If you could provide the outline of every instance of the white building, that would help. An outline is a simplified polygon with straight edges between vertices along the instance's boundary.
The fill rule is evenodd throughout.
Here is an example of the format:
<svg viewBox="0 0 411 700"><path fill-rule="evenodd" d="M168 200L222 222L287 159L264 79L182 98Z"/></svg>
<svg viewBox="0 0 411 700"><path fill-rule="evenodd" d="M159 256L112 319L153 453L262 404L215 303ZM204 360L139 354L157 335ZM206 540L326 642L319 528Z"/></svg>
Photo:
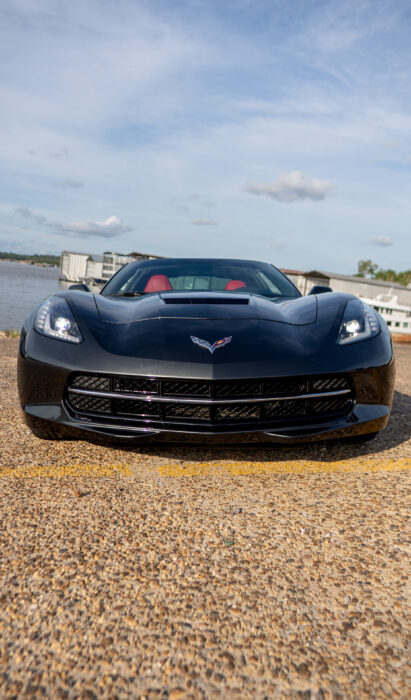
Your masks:
<svg viewBox="0 0 411 700"><path fill-rule="evenodd" d="M92 282L95 280L102 280L106 281L126 263L138 260L151 259L161 257L135 252L126 255L114 252L105 252L104 255L93 255L86 253L79 253L71 251L62 251L60 263L60 279L69 282Z"/></svg>
<svg viewBox="0 0 411 700"><path fill-rule="evenodd" d="M103 271L103 260L102 256L92 255L85 253L78 253L70 251L62 251L60 262L60 272L59 279L72 282L83 282L86 280L101 279Z"/></svg>
<svg viewBox="0 0 411 700"><path fill-rule="evenodd" d="M86 279L91 281L96 280L101 280L103 272L103 255L90 255L87 262L86 275Z"/></svg>
<svg viewBox="0 0 411 700"><path fill-rule="evenodd" d="M70 251L62 251L60 261L60 279L75 282L80 282L85 279L89 254L81 253L77 253Z"/></svg>
<svg viewBox="0 0 411 700"><path fill-rule="evenodd" d="M119 253L113 252L105 252L103 256L102 279L106 281L110 279L112 275L116 272L127 263L132 261L135 259L130 255L124 255Z"/></svg>
<svg viewBox="0 0 411 700"><path fill-rule="evenodd" d="M114 252L105 252L103 258L103 265L102 278L106 281L116 272L127 263L147 259L158 259L162 256L149 255L136 252L133 252L127 255Z"/></svg>

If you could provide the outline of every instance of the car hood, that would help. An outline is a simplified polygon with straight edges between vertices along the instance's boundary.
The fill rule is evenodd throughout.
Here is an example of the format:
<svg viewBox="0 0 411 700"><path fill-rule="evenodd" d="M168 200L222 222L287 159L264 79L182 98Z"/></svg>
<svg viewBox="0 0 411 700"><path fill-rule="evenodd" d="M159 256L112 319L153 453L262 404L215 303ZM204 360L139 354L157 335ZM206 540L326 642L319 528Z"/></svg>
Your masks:
<svg viewBox="0 0 411 700"><path fill-rule="evenodd" d="M137 374L202 376L207 377L229 376L264 373L268 376L273 373L273 362L280 369L282 363L289 365L290 357L305 358L313 353L313 336L317 347L324 343L324 332L317 332L317 301L315 297L303 297L278 303L257 296L242 294L214 294L198 293L194 295L172 293L138 298L112 298L95 295L95 315L88 313L86 327L83 323L85 308L76 307L75 312L93 358L100 358L102 350L111 357L121 358L121 371L132 371ZM210 352L204 343L199 345L193 338L212 345L217 341L231 337L231 341ZM76 303L91 305L94 301L91 295L79 292L75 298Z"/></svg>
<svg viewBox="0 0 411 700"><path fill-rule="evenodd" d="M76 371L101 372L156 376L204 378L210 379L267 376L287 376L298 374L344 371L347 366L353 367L353 355L356 367L368 366L371 341L341 347L336 341L345 305L352 295L328 293L277 303L250 295L217 295L211 303L209 295L203 294L203 302L186 303L190 296L173 294L174 299L185 297L185 303L167 303L158 295L136 299L110 298L79 291L67 291L59 294L69 301L85 341L76 346L34 334L38 342L42 342L42 360L54 364L57 352L59 365ZM197 339L211 345L230 336L230 342L218 346L212 354L204 343L199 345ZM244 304L220 303L215 299L232 297L249 300ZM374 357L375 364L385 364L385 357ZM32 358L36 356L29 343L27 351Z"/></svg>
<svg viewBox="0 0 411 700"><path fill-rule="evenodd" d="M126 324L162 318L225 320L257 320L274 321L287 324L300 326L315 323L317 316L317 300L315 296L275 301L254 295L238 294L196 292L195 294L184 293L158 294L136 298L95 296L96 305L101 321L113 324Z"/></svg>

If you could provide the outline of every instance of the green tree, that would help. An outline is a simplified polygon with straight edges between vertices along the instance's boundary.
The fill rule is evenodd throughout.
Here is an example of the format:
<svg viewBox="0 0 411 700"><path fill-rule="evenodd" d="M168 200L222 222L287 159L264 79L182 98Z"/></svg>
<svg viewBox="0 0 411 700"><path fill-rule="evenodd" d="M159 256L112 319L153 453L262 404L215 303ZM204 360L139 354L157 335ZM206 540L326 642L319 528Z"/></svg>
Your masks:
<svg viewBox="0 0 411 700"><path fill-rule="evenodd" d="M375 278L390 282L395 282L406 286L411 283L411 270L403 271L398 273L391 269L383 270L385 269L379 269L375 275Z"/></svg>
<svg viewBox="0 0 411 700"><path fill-rule="evenodd" d="M384 281L398 283L404 286L411 284L411 270L409 270L398 272L392 269L388 269L378 268L378 265L369 260L360 260L358 263L358 269L355 276L362 277L366 277L374 279L379 279Z"/></svg>
<svg viewBox="0 0 411 700"><path fill-rule="evenodd" d="M362 277L366 277L375 278L376 273L378 269L378 265L374 263L370 260L360 260L358 263L358 268L356 276Z"/></svg>

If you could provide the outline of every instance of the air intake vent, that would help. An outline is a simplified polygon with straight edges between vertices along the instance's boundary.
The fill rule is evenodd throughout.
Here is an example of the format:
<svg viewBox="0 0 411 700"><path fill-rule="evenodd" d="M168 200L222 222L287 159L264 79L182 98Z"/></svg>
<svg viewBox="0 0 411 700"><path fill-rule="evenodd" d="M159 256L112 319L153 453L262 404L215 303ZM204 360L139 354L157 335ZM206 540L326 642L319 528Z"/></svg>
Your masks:
<svg viewBox="0 0 411 700"><path fill-rule="evenodd" d="M166 429L183 432L234 432L238 430L259 430L297 424L308 425L336 420L351 413L355 402L355 397L351 380L345 374L292 377L266 377L246 379L219 380L131 376L83 375L78 374L70 376L66 394L66 407L80 420L87 419L110 423L110 427L130 425L142 428Z"/></svg>
<svg viewBox="0 0 411 700"><path fill-rule="evenodd" d="M192 296L194 297L185 296L173 297L169 295L162 297L165 304L207 304L214 305L218 304L233 305L249 305L249 298L243 297L236 298L230 297L227 298L223 297L214 297Z"/></svg>

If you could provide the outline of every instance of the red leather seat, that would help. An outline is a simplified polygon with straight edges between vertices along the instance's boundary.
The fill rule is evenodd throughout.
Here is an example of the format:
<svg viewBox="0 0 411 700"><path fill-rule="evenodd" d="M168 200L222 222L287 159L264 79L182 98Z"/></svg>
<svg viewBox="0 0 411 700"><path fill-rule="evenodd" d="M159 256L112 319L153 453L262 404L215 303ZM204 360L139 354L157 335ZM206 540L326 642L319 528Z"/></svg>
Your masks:
<svg viewBox="0 0 411 700"><path fill-rule="evenodd" d="M167 276L163 274L157 274L151 276L148 281L144 289L144 293L152 293L156 292L169 291L173 289L171 284Z"/></svg>
<svg viewBox="0 0 411 700"><path fill-rule="evenodd" d="M244 281L240 280L230 280L225 286L225 290L229 291L231 290L235 290L242 287L246 287L247 286Z"/></svg>

